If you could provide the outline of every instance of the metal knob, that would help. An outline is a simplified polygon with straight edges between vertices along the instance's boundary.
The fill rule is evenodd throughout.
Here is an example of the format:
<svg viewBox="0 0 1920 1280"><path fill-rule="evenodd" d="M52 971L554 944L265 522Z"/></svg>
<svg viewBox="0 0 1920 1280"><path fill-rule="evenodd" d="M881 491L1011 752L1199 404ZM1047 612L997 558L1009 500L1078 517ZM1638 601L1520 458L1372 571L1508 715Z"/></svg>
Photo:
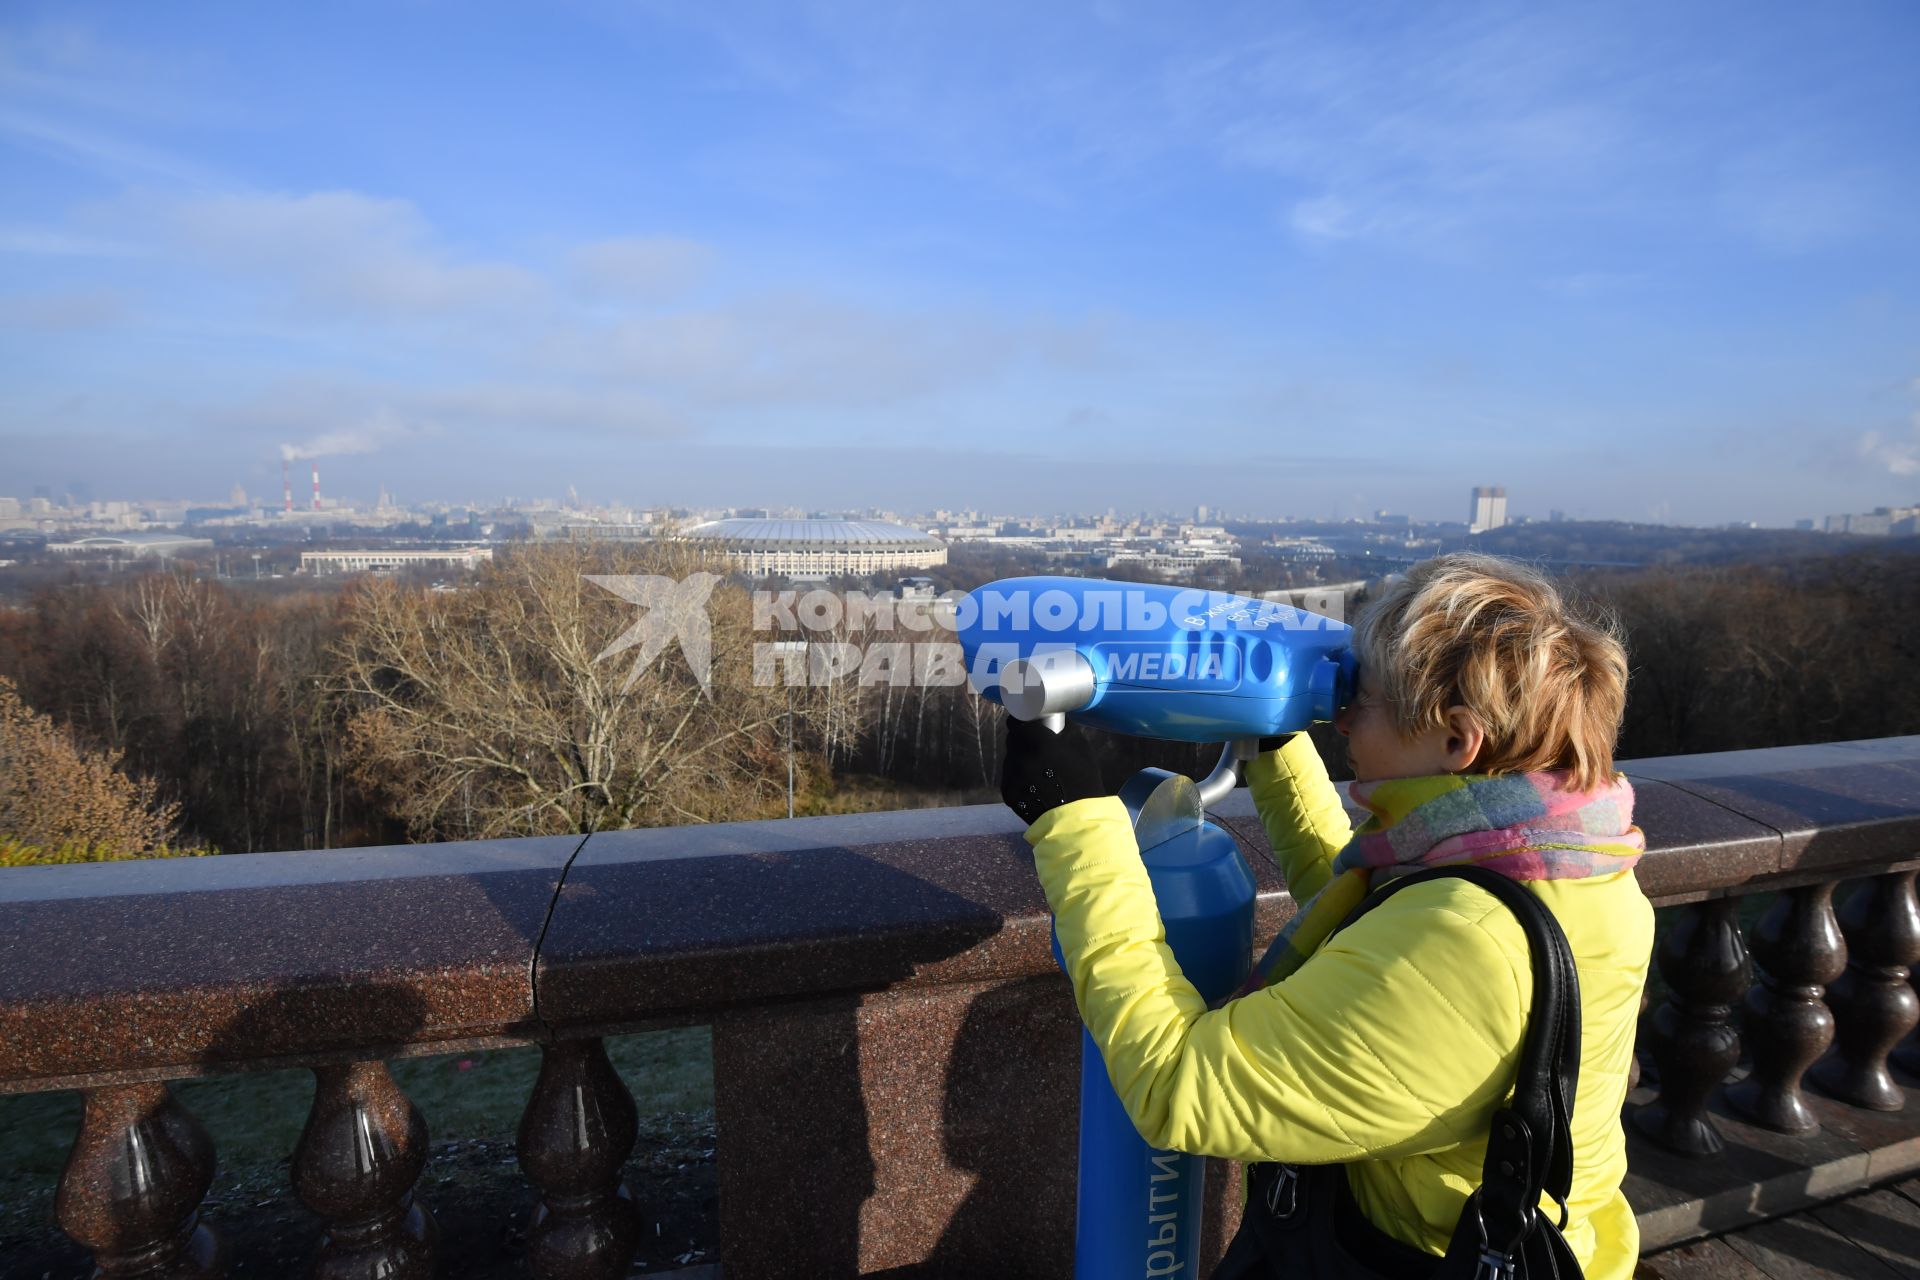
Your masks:
<svg viewBox="0 0 1920 1280"><path fill-rule="evenodd" d="M1008 714L1019 720L1028 721L1080 709L1092 703L1096 691L1094 671L1087 659L1076 650L1068 648L1011 660L1002 667L1000 674L1001 702Z"/></svg>

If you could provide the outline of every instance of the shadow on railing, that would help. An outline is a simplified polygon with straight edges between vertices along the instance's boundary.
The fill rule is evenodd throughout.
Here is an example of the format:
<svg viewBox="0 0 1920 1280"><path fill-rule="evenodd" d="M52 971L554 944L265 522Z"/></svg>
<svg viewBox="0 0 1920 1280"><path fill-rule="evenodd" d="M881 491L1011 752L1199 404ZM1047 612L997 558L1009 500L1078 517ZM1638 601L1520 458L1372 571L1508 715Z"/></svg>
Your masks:
<svg viewBox="0 0 1920 1280"><path fill-rule="evenodd" d="M636 1139L635 1107L600 1040L611 1033L696 1022L712 1024L723 1262L734 1277L875 1273L1064 1275L1070 1272L1079 1026L1048 949L1048 922L1017 822L994 806L504 841L9 870L0 882L0 1093L81 1088L85 1112L56 1199L60 1224L111 1272L220 1275L225 1248L195 1213L214 1170L211 1142L162 1081L270 1066L307 1065L317 1076L312 1112L291 1164L295 1192L328 1226L319 1250L328 1274L428 1275L436 1252L432 1217L411 1195L428 1158L426 1126L383 1065L397 1056L533 1042L544 1058L518 1133L519 1165L542 1196L526 1255L535 1276L625 1276L639 1225L619 1178ZM1905 1091L1887 1071L1920 1016L1909 975L1920 954L1920 737L1632 762L1650 848L1639 877L1655 904L1685 908L1665 932L1658 963L1665 987L1641 1032L1650 1078L1629 1103L1632 1196L1650 1245L1668 1243L1920 1166ZM1262 938L1292 913L1244 791L1215 814L1255 854ZM1218 1249L1238 1216L1231 1165L1210 1169L1209 1238ZM1749 959L1736 899L1783 889L1754 928ZM1835 885L1861 880L1835 916Z"/></svg>

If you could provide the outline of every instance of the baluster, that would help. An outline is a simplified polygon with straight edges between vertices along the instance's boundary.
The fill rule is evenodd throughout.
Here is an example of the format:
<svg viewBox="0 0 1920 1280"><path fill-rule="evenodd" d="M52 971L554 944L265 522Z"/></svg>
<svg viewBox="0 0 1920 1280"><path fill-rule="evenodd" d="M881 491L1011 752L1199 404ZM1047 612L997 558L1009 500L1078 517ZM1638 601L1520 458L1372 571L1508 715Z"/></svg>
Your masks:
<svg viewBox="0 0 1920 1280"><path fill-rule="evenodd" d="M1910 1034L1892 1053L1889 1060L1895 1066L1910 1076L1920 1076L1920 1034ZM1916 987L1916 995L1920 998L1920 967L1910 975L1910 986Z"/></svg>
<svg viewBox="0 0 1920 1280"><path fill-rule="evenodd" d="M1850 956L1845 970L1828 992L1836 1024L1835 1051L1813 1067L1811 1077L1821 1089L1844 1101L1878 1110L1894 1111L1903 1108L1906 1096L1887 1071L1888 1051L1920 1021L1920 1002L1909 983L1910 967L1920 956L1920 907L1916 906L1914 887L1916 872L1911 870L1873 878L1852 893L1838 915Z"/></svg>
<svg viewBox="0 0 1920 1280"><path fill-rule="evenodd" d="M633 1099L607 1058L601 1039L568 1040L544 1046L541 1069L518 1131L518 1157L522 1168L543 1195L528 1232L528 1265L542 1280L581 1280L626 1277L637 1242L639 1220L620 1175L637 1137L637 1112Z"/></svg>
<svg viewBox="0 0 1920 1280"><path fill-rule="evenodd" d="M1667 998L1653 1013L1646 1041L1654 1060L1660 1093L1633 1118L1640 1131L1671 1149L1689 1155L1711 1155L1722 1149L1722 1139L1705 1112L1706 1099L1739 1061L1740 1043L1731 1008L1744 996L1751 979L1751 964L1740 936L1733 897L1722 897L1689 906L1658 946L1658 970L1668 986Z"/></svg>
<svg viewBox="0 0 1920 1280"><path fill-rule="evenodd" d="M292 1180L297 1197L328 1224L312 1272L316 1280L413 1280L433 1274L438 1232L433 1216L414 1198L413 1189L426 1161L428 1134L423 1118L392 1078L383 1062L376 1060L313 1068L317 1084L311 1109L293 1157Z"/></svg>
<svg viewBox="0 0 1920 1280"><path fill-rule="evenodd" d="M1765 1127L1784 1133L1812 1133L1820 1127L1801 1095L1801 1082L1808 1068L1826 1051L1834 1036L1834 1019L1822 998L1823 988L1846 968L1847 949L1832 908L1833 882L1799 887L1781 894L1754 928L1751 950L1759 964L1759 982L1749 989L1741 1031L1754 1064L1748 1078L1726 1090L1728 1105Z"/></svg>
<svg viewBox="0 0 1920 1280"><path fill-rule="evenodd" d="M198 1207L212 1179L217 1164L212 1140L196 1118L179 1103L165 1082L149 1082L92 1089L85 1094L81 1126L63 1170L56 1195L56 1217L66 1234L93 1252L98 1275L166 1280L208 1280L226 1275L228 1260L224 1240L199 1218Z"/></svg>

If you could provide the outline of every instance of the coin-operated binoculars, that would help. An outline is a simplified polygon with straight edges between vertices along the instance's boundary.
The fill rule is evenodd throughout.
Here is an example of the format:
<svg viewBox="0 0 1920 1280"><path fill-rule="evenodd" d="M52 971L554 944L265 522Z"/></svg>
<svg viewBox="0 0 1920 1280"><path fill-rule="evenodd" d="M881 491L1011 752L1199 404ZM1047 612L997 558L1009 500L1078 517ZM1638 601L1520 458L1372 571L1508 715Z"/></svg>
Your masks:
<svg viewBox="0 0 1920 1280"><path fill-rule="evenodd" d="M1352 696L1354 668L1347 625L1289 606L1222 593L1166 586L1056 577L1029 577L990 582L958 602L955 624L974 690L1021 720L1043 719L1058 731L1066 721L1135 736L1224 745L1217 767L1201 782L1162 769L1144 769L1121 788L1172 951L1185 976L1211 1004L1225 1000L1244 983L1252 962L1254 877L1232 836L1205 819L1205 810L1229 794L1262 737L1291 733L1332 718ZM1125 1114L1090 1035L1083 1035L1075 1280L1196 1275L1203 1180L1201 1157L1150 1148Z"/></svg>

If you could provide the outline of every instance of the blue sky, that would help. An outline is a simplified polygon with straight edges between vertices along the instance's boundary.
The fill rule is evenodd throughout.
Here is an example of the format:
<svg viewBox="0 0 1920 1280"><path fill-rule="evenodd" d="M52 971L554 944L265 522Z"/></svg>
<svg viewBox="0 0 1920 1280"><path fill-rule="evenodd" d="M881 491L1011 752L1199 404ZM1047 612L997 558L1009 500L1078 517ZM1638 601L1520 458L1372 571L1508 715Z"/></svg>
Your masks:
<svg viewBox="0 0 1920 1280"><path fill-rule="evenodd" d="M1793 518L1920 501L1920 11L1912 3L1288 4L35 4L15 0L0 18L0 494L86 479L102 498L278 491L281 453L318 454L330 491L460 500L564 493L634 503L1082 510L1211 507L1271 514L1462 516L1471 484L1505 483L1515 512L1696 523Z"/></svg>

